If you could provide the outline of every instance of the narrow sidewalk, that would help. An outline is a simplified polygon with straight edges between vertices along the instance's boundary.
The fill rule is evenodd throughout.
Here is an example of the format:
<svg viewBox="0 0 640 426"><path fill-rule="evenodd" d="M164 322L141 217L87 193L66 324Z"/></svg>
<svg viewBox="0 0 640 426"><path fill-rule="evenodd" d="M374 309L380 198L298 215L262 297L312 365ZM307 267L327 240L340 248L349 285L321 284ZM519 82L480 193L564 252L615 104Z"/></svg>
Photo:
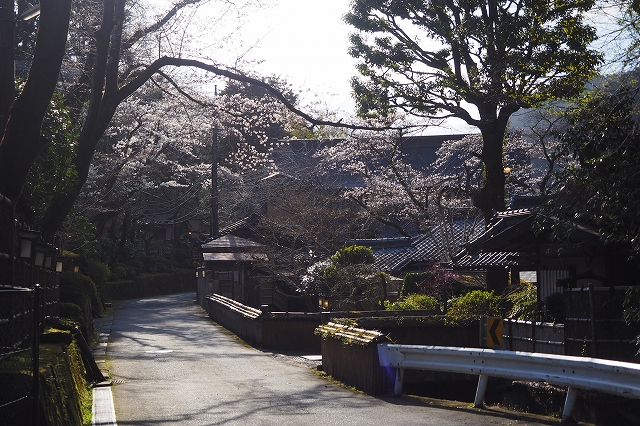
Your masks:
<svg viewBox="0 0 640 426"><path fill-rule="evenodd" d="M96 362L106 380L95 385L93 391L92 418L92 426L117 426L112 394L111 387L112 383L109 377L109 373L106 363L106 351L113 320L111 316L100 318L94 318L94 328L99 333L98 344L92 351Z"/></svg>

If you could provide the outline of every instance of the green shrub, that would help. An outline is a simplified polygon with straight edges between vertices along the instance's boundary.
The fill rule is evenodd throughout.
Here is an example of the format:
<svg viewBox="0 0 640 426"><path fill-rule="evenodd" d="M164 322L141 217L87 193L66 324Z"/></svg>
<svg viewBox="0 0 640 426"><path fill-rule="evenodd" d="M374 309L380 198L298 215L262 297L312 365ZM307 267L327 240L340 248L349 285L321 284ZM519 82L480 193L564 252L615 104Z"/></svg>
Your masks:
<svg viewBox="0 0 640 426"><path fill-rule="evenodd" d="M137 274L136 268L130 265L119 263L121 264L116 264L111 267L111 273L109 279L113 281L124 280L134 278Z"/></svg>
<svg viewBox="0 0 640 426"><path fill-rule="evenodd" d="M340 266L364 264L373 264L375 261L375 256L371 248L363 246L352 245L341 248L336 254L331 257L332 263Z"/></svg>
<svg viewBox="0 0 640 426"><path fill-rule="evenodd" d="M88 274L91 279L95 284L98 289L102 288L107 281L110 274L110 270L108 266L102 262L96 261L88 261Z"/></svg>
<svg viewBox="0 0 640 426"><path fill-rule="evenodd" d="M431 278L432 274L431 272L427 272L415 273L412 272L405 275L402 285L401 294L404 295L408 295L419 292L419 284Z"/></svg>
<svg viewBox="0 0 640 426"><path fill-rule="evenodd" d="M159 262L158 258L157 258L153 256L144 256L141 261L144 266L144 271L147 273L154 274L159 272L158 269Z"/></svg>
<svg viewBox="0 0 640 426"><path fill-rule="evenodd" d="M429 295L415 294L410 294L401 298L395 302L384 301L385 310L439 310L440 306L439 301L434 297Z"/></svg>
<svg viewBox="0 0 640 426"><path fill-rule="evenodd" d="M518 290L514 291L507 296L507 300L513 305L508 315L511 318L530 321L535 320L538 306L537 299L537 287L530 283L523 283Z"/></svg>
<svg viewBox="0 0 640 426"><path fill-rule="evenodd" d="M194 264L191 253L188 249L182 248L173 251L173 256L175 260L177 267L186 269L190 268L194 268Z"/></svg>
<svg viewBox="0 0 640 426"><path fill-rule="evenodd" d="M81 307L74 303L61 302L60 301L58 305L59 309L59 317L69 319L76 323L80 324L83 320L83 317Z"/></svg>
<svg viewBox="0 0 640 426"><path fill-rule="evenodd" d="M60 293L59 300L63 303L69 303L77 305L80 311L79 325L82 333L88 342L93 332L93 316L94 312L98 315L100 312L100 306L98 302L96 285L88 276L78 273L68 271L60 274Z"/></svg>
<svg viewBox="0 0 640 426"><path fill-rule="evenodd" d="M161 274L149 274L137 276L132 280L122 280L109 282L105 287L104 295L107 300L120 300L155 296L156 295L169 294L187 291L195 291L195 276L193 270L177 270L171 273Z"/></svg>
<svg viewBox="0 0 640 426"><path fill-rule="evenodd" d="M143 261L137 259L133 259L125 262L125 266L130 272L133 276L141 274L147 272L145 269L145 265Z"/></svg>
<svg viewBox="0 0 640 426"><path fill-rule="evenodd" d="M479 290L475 290L453 299L449 302L449 309L446 314L446 323L449 325L467 325L473 321L488 316L497 316L499 312L498 307L500 296L495 295L493 291Z"/></svg>

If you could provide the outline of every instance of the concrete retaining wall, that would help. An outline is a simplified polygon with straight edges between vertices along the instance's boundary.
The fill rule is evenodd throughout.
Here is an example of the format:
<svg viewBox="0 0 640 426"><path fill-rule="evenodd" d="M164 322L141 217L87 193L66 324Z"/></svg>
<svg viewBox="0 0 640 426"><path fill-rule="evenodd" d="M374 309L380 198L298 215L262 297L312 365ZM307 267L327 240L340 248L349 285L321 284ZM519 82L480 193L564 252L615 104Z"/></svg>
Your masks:
<svg viewBox="0 0 640 426"><path fill-rule="evenodd" d="M252 345L265 349L314 353L319 353L321 349L319 336L314 335L315 328L320 325L320 313L307 313L261 312L219 295L211 295L206 298L208 316Z"/></svg>

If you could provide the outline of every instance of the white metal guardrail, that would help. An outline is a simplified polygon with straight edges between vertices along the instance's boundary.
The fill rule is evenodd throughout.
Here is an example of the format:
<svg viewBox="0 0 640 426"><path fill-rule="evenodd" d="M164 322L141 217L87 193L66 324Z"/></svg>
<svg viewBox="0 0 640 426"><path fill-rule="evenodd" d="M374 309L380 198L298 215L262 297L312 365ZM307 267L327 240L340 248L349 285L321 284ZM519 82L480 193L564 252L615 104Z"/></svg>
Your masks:
<svg viewBox="0 0 640 426"><path fill-rule="evenodd" d="M479 379L474 404L477 408L482 406L489 376L516 380L543 381L553 385L569 387L562 415L562 420L569 420L576 402L578 389L597 391L632 398L640 398L640 364L630 363L601 359L566 356L538 353L518 352L484 349L411 345L379 344L378 351L380 366L396 369L394 394L401 394L404 369L415 369L479 375Z"/></svg>

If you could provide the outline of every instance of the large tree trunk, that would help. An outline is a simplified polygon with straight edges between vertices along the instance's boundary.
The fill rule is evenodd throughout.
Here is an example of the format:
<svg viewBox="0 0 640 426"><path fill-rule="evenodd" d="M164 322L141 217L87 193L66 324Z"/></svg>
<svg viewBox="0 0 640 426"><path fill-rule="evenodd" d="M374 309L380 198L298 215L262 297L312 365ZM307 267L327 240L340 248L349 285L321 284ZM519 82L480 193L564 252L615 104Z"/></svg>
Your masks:
<svg viewBox="0 0 640 426"><path fill-rule="evenodd" d="M41 12L34 56L27 81L21 94L14 102L3 130L0 146L0 194L10 199L16 205L30 168L39 152L46 142L41 138L41 129L44 117L54 92L60 71L67 38L72 0L40 0ZM15 220L12 208L0 214L0 252L13 257L15 253ZM12 277L6 276L2 278L1 284L11 284Z"/></svg>
<svg viewBox="0 0 640 426"><path fill-rule="evenodd" d="M19 197L30 168L45 142L41 137L41 127L57 83L66 44L71 6L71 0L42 0L41 5L41 13L33 61L23 91L13 104L0 145L0 193L16 202Z"/></svg>
<svg viewBox="0 0 640 426"><path fill-rule="evenodd" d="M480 107L481 120L479 126L483 141L480 157L483 163L484 171L484 180L483 185L473 197L473 204L482 211L486 226L496 213L505 209L505 178L503 162L504 140L507 125L511 112L504 109L497 115L498 106L490 105L484 110Z"/></svg>

